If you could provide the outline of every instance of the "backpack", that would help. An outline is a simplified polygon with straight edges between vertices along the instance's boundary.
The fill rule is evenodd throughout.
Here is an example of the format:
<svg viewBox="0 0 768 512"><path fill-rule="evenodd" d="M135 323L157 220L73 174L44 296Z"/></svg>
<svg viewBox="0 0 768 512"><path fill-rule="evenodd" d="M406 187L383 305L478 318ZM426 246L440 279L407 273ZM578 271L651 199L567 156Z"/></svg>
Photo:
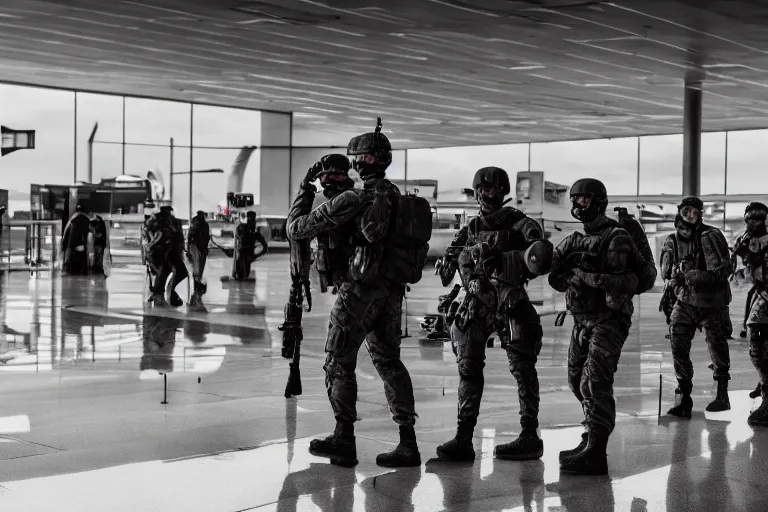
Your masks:
<svg viewBox="0 0 768 512"><path fill-rule="evenodd" d="M638 275L639 281L637 292L638 294L643 293L649 290L654 286L657 275L656 266L647 236L640 222L625 209L618 207L614 210L618 212L618 226L623 229L628 233L639 252L643 260L644 265L641 271L642 275Z"/></svg>
<svg viewBox="0 0 768 512"><path fill-rule="evenodd" d="M423 269L426 263L433 223L431 206L427 199L408 193L398 197L396 206L393 210L390 222L390 233L386 240L383 261L386 262L383 272L387 277L402 283L414 284L421 280Z"/></svg>

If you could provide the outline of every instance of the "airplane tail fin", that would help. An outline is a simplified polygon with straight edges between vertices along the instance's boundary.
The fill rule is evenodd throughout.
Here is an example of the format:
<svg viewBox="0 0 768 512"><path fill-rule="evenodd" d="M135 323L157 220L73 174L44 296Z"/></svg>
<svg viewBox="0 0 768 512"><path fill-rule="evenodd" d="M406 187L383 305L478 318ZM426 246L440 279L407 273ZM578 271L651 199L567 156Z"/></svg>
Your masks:
<svg viewBox="0 0 768 512"><path fill-rule="evenodd" d="M227 192L238 193L242 193L244 174L252 154L256 148L253 146L245 146L240 149L240 151L234 161L228 178L227 188Z"/></svg>

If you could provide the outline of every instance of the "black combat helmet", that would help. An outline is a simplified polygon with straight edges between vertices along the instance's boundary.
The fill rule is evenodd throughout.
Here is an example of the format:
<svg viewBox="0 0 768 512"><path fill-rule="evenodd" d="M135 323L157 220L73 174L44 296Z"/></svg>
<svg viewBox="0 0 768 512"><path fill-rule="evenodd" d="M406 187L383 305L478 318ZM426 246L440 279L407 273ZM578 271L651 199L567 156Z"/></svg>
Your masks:
<svg viewBox="0 0 768 512"><path fill-rule="evenodd" d="M320 161L321 169L317 175L320 180L323 190L324 195L328 198L333 197L346 190L354 188L354 181L349 177L350 163L349 159L343 154L330 154L322 157Z"/></svg>
<svg viewBox="0 0 768 512"><path fill-rule="evenodd" d="M359 173L360 177L364 180L376 177L383 174L392 162L392 147L387 137L381 133L382 124L381 118L377 118L377 125L374 132L366 133L355 137L350 140L347 150L347 155L355 157L352 166ZM366 160L367 155L373 156L373 162Z"/></svg>
<svg viewBox="0 0 768 512"><path fill-rule="evenodd" d="M508 175L506 171L497 167L485 167L478 170L475 174L473 181L473 187L476 199L480 206L482 211L486 213L491 213L499 209L503 203L504 197L510 193L511 187Z"/></svg>
<svg viewBox="0 0 768 512"><path fill-rule="evenodd" d="M605 213L608 203L607 191L605 185L599 180L592 178L584 178L576 181L571 187L570 194L572 205L571 213L574 218L584 223L592 222ZM576 198L581 196L589 198L589 204L584 206L577 203Z"/></svg>

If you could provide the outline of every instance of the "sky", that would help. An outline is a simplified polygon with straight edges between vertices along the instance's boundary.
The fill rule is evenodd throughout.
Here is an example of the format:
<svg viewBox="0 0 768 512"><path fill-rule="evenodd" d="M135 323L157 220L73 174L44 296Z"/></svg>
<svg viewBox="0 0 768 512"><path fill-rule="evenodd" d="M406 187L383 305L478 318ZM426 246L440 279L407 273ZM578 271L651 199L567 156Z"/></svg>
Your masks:
<svg viewBox="0 0 768 512"><path fill-rule="evenodd" d="M580 177L594 177L603 180L610 194L673 194L682 192L682 135L566 142L409 150L403 151L393 151L393 163L387 173L393 178L405 178L406 168L409 179L439 179L439 191L457 193L462 188L471 186L473 173L481 167L493 165L506 169L513 180L518 171L544 171L546 181L569 185ZM31 184L67 184L88 179L88 137L95 122L99 124L93 154L93 181L120 175L123 170L123 101L121 97L78 93L75 117L75 96L72 92L4 85L0 84L0 123L13 129L36 129L36 149L18 151L0 159L3 182L0 187L11 190L11 196L24 205ZM196 105L192 122L195 149L192 155L194 169L223 168L226 174L194 175L195 208L212 209L224 200L228 172L240 146L261 144L261 116L259 112ZM169 146L172 137L176 146L188 146L190 142L190 105L181 103L125 98L125 138L128 143L157 144L163 147L125 145L125 173L145 176L148 169L159 173L168 188L171 153ZM768 193L768 174L764 171L768 157L768 130L728 133L727 193ZM702 137L702 194L726 193L726 134L712 133ZM253 192L258 203L262 192L259 188L259 156L255 152L247 168L243 192ZM188 174L174 179L174 202L181 211L187 210ZM177 147L172 153L176 172L190 169L190 149ZM229 149L207 149L199 146L225 147Z"/></svg>

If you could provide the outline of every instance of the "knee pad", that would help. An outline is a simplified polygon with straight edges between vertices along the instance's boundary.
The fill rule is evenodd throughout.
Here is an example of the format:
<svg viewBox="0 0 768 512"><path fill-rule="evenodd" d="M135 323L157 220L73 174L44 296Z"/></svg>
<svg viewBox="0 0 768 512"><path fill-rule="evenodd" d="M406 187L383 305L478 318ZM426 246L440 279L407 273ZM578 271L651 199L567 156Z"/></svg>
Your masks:
<svg viewBox="0 0 768 512"><path fill-rule="evenodd" d="M458 370L460 377L466 379L470 380L482 377L483 375L483 363L466 358L462 358L458 364Z"/></svg>

